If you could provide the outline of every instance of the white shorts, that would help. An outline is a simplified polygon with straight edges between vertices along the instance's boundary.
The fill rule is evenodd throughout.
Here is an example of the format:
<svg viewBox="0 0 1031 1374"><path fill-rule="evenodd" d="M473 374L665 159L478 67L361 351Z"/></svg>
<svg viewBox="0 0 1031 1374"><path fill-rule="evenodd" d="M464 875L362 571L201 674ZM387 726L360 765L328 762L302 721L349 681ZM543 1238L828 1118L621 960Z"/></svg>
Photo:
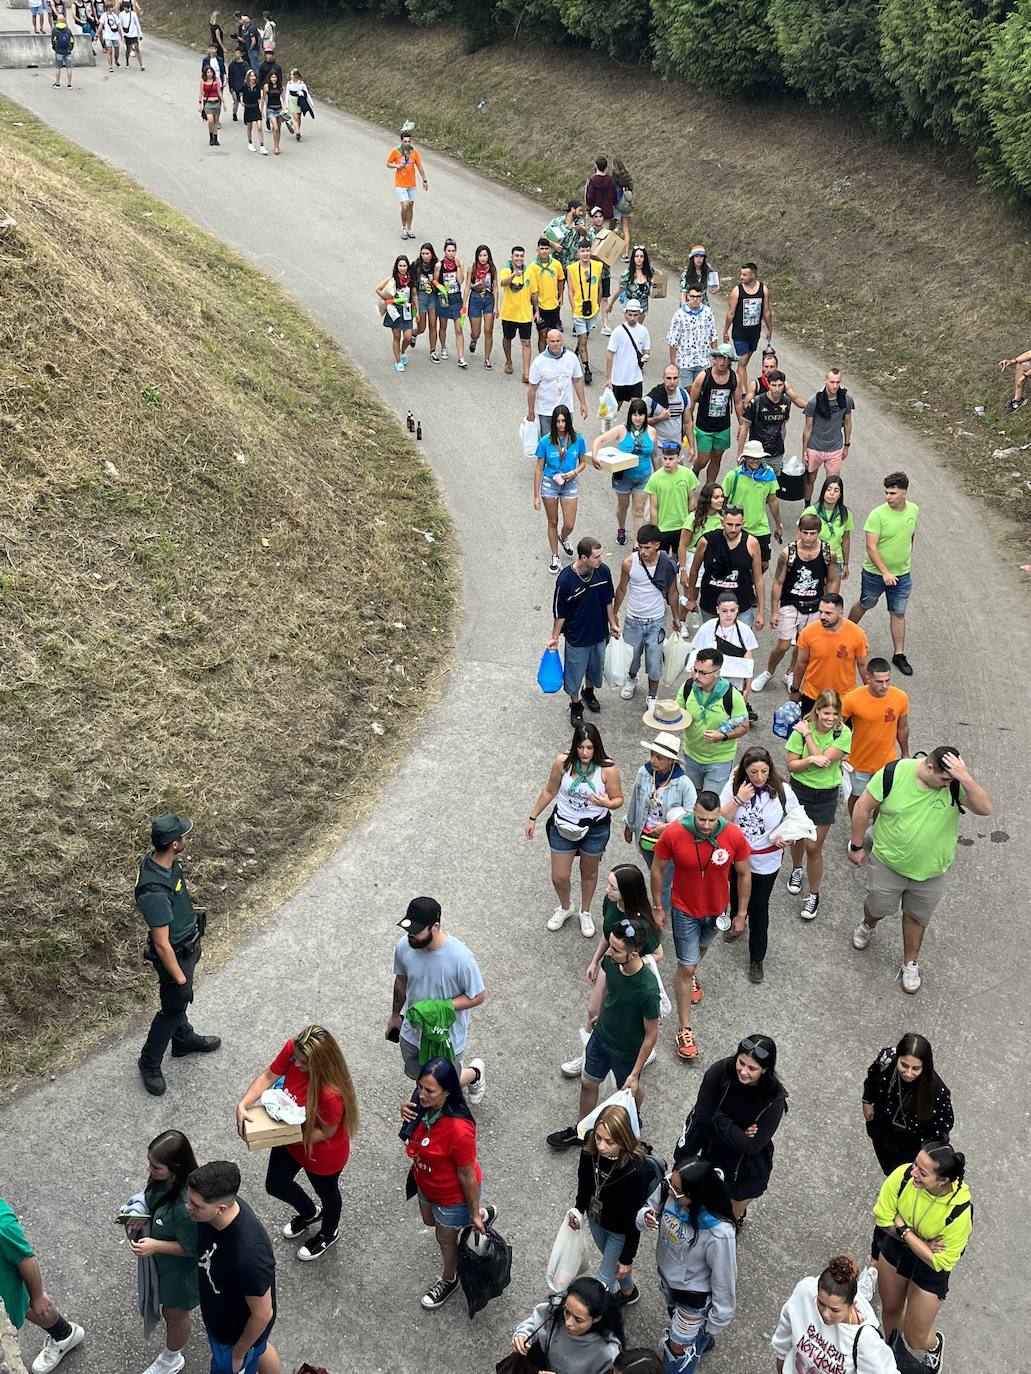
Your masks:
<svg viewBox="0 0 1031 1374"><path fill-rule="evenodd" d="M398 200L402 202L414 202L416 195L416 187L405 187L395 186L395 193Z"/></svg>
<svg viewBox="0 0 1031 1374"><path fill-rule="evenodd" d="M797 608L791 605L782 605L779 610L777 631L778 639L782 642L794 642L799 632L818 620L818 610L811 613L800 613Z"/></svg>

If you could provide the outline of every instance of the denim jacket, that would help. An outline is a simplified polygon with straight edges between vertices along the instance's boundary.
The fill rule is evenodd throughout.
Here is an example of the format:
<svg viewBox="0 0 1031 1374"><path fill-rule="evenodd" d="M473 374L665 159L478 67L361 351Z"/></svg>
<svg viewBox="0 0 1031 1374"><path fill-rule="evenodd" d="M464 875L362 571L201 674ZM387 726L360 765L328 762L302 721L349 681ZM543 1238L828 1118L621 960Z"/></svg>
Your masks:
<svg viewBox="0 0 1031 1374"><path fill-rule="evenodd" d="M647 820L652 791L652 766L649 762L642 765L636 777L625 822L634 834L635 843L639 843L641 835ZM688 812L693 810L697 793L693 784L683 771L681 765L675 764L672 779L661 788L658 795L663 817L667 818L670 810L678 806Z"/></svg>

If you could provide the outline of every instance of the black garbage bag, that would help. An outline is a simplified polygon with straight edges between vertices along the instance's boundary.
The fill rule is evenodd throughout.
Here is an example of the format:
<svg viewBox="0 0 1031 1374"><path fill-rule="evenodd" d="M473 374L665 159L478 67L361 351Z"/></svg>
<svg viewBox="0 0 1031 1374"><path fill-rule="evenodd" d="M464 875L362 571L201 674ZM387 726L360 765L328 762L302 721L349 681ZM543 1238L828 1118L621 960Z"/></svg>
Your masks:
<svg viewBox="0 0 1031 1374"><path fill-rule="evenodd" d="M511 1281L512 1249L498 1232L491 1226L482 1237L472 1226L466 1226L459 1235L457 1273L467 1301L470 1320L493 1299L499 1296Z"/></svg>

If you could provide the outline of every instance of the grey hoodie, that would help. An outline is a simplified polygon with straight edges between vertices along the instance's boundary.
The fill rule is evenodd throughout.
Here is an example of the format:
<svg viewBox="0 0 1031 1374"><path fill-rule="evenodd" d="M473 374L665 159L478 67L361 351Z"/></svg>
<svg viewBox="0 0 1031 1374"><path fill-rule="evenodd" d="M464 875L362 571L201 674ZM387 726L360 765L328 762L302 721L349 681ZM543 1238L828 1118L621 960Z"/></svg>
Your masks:
<svg viewBox="0 0 1031 1374"><path fill-rule="evenodd" d="M538 1304L529 1317L516 1328L514 1335L527 1338L535 1337L534 1343L541 1347L547 1358L547 1368L557 1374L607 1374L620 1352L620 1343L614 1338L608 1339L594 1331L579 1337L570 1337L560 1309L562 1298L557 1298L549 1302Z"/></svg>
<svg viewBox="0 0 1031 1374"><path fill-rule="evenodd" d="M704 1292L711 1294L711 1303L705 1324L708 1334L717 1335L729 1325L734 1316L736 1287L736 1231L731 1223L714 1218L703 1210L700 1217L697 1238L691 1243L694 1234L687 1207L681 1208L673 1197L669 1196L662 1211L656 1248L656 1260L660 1277L670 1289ZM646 1230L645 1219L649 1211L658 1214L663 1189L660 1184L637 1215L637 1229Z"/></svg>

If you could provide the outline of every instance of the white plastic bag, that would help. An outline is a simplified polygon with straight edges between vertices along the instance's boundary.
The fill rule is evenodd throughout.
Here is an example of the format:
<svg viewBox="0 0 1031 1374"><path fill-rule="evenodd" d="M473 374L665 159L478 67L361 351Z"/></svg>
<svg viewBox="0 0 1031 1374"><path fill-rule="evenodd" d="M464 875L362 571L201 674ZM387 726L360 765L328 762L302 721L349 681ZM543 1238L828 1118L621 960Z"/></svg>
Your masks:
<svg viewBox="0 0 1031 1374"><path fill-rule="evenodd" d="M660 1005L659 1015L661 1019L672 1013L672 1005L663 984L655 958L652 954L648 954L643 957L644 964L651 968L656 980L659 989Z"/></svg>
<svg viewBox="0 0 1031 1374"><path fill-rule="evenodd" d="M612 387L606 386L599 397L598 412L598 417L602 419L609 419L616 415L618 408L616 399Z"/></svg>
<svg viewBox="0 0 1031 1374"><path fill-rule="evenodd" d="M572 1283L590 1267L590 1255L587 1234L587 1226L582 1216L579 1228L574 1230L565 1213L551 1252L546 1273L546 1280L549 1290L556 1294L564 1294Z"/></svg>
<svg viewBox="0 0 1031 1374"><path fill-rule="evenodd" d="M621 688L625 683L633 657L633 648L620 637L609 638L604 661L604 674L606 683L611 687Z"/></svg>
<svg viewBox="0 0 1031 1374"><path fill-rule="evenodd" d="M673 631L665 637L662 647L663 665L661 685L672 688L679 685L686 673L688 656L690 652L690 641L677 631Z"/></svg>
<svg viewBox="0 0 1031 1374"><path fill-rule="evenodd" d="M840 789L843 803L847 806L852 796L852 789L851 784L853 769L851 765L843 761L841 765L841 778Z"/></svg>
<svg viewBox="0 0 1031 1374"><path fill-rule="evenodd" d="M633 1132L636 1137L640 1139L640 1125L636 1102L633 1093L623 1087L604 1100L599 1102L598 1106L585 1116L577 1125L577 1132L580 1138L584 1139L588 1130L593 1126L598 1115L603 1108L611 1106L623 1106L629 1114Z"/></svg>
<svg viewBox="0 0 1031 1374"><path fill-rule="evenodd" d="M524 456L528 458L534 458L540 438L539 426L535 420L522 419L519 426L519 436Z"/></svg>

